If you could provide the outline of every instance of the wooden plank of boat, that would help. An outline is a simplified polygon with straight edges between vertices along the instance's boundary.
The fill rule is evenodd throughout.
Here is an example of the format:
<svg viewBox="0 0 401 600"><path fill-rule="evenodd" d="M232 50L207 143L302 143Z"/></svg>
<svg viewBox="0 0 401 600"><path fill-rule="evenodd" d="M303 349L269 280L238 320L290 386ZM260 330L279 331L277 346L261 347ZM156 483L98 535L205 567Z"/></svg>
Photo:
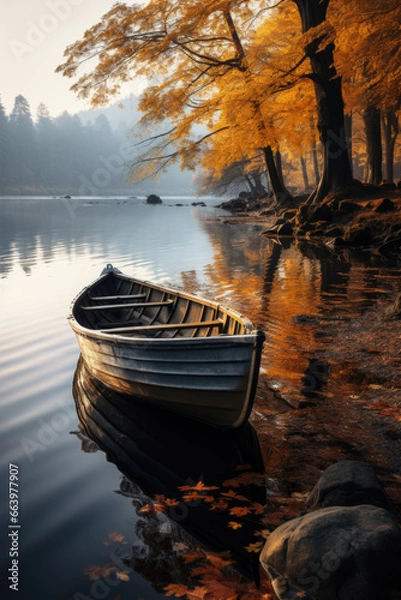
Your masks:
<svg viewBox="0 0 401 600"><path fill-rule="evenodd" d="M163 301L157 302L146 302L128 303L92 306L81 306L82 310L91 311L107 310L116 309L122 309L143 307L168 306L175 302L171 299Z"/></svg>
<svg viewBox="0 0 401 600"><path fill-rule="evenodd" d="M246 421L251 411L256 388L264 336L264 332L255 330L247 318L214 302L162 286L130 277L108 265L99 278L81 292L73 302L69 322L76 335L83 358L91 374L114 390L137 397L150 403L222 428L236 428ZM121 298L144 296L147 301L120 303ZM119 304L108 304L111 297ZM102 306L97 303L104 300L108 303Z"/></svg>
<svg viewBox="0 0 401 600"><path fill-rule="evenodd" d="M220 327L224 324L222 319L215 319L215 320L199 322L178 323L174 323L151 325L145 325L124 327L108 329L106 333L119 333L134 332L154 330L157 331L162 331L180 329L185 329L183 328L191 329L203 327Z"/></svg>
<svg viewBox="0 0 401 600"><path fill-rule="evenodd" d="M107 301L111 300L138 299L142 299L146 298L146 293L141 293L143 294L122 295L104 296L93 296L89 295L89 298L93 301Z"/></svg>

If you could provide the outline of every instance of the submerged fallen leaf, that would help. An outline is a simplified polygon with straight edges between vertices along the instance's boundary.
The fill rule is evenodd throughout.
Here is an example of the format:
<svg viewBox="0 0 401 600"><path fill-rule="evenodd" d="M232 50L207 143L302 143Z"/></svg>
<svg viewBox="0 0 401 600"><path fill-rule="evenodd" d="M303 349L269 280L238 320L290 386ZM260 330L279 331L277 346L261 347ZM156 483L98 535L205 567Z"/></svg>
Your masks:
<svg viewBox="0 0 401 600"><path fill-rule="evenodd" d="M250 544L247 546L245 546L245 549L249 552L259 553L262 548L263 544L263 542L262 542L258 541L260 542L255 542Z"/></svg>
<svg viewBox="0 0 401 600"><path fill-rule="evenodd" d="M108 537L111 539L116 542L122 542L125 538L126 537L121 534L120 534L117 532L113 532L108 535Z"/></svg>
<svg viewBox="0 0 401 600"><path fill-rule="evenodd" d="M164 589L164 593L165 591L166 595L172 596L180 598L186 596L189 591L188 587L182 584L168 584Z"/></svg>
<svg viewBox="0 0 401 600"><path fill-rule="evenodd" d="M251 512L251 508L248 507L238 506L230 509L230 513L231 515L240 516L244 516L250 513Z"/></svg>

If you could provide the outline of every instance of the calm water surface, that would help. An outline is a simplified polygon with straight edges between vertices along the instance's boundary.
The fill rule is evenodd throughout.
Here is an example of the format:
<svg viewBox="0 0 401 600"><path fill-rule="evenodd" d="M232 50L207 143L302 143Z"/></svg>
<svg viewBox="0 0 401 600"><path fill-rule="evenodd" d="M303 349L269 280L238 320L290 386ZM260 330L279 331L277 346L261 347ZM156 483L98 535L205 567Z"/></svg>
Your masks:
<svg viewBox="0 0 401 600"><path fill-rule="evenodd" d="M0 377L2 457L1 516L3 545L1 590L9 588L4 573L10 566L5 528L9 525L7 487L9 462L19 467L19 598L49 600L96 598L145 599L164 598L164 585L180 582L179 554L194 547L197 539L218 551L235 547L235 540L225 537L227 522L222 525L200 510L197 518L183 518L179 528L166 517L145 514L146 499L158 492L171 497L182 483L194 486L200 478L218 485L231 476L242 460L256 471L261 469L254 429L226 439L194 429L182 433L175 421L161 421L156 414L137 413L131 417L144 446L131 445L119 459L120 470L112 463L120 430L106 440L99 434L99 423L75 408L94 392L89 381L71 393L79 355L76 341L65 320L71 300L84 285L96 278L107 262L137 277L184 288L204 295L239 310L268 332L261 372L281 395L291 401L299 398L302 377L317 347L324 345L324 336L316 334L315 317L335 314L353 316L386 300L401 290L400 271L395 267L335 257L292 246L282 247L262 237L257 227L229 225L215 220L217 209L190 206L190 199L171 200L171 206L149 206L136 202L0 199ZM202 532L208 528L215 532L211 539L202 540ZM209 440L208 449L201 449L204 439ZM247 542L239 537L238 549Z"/></svg>

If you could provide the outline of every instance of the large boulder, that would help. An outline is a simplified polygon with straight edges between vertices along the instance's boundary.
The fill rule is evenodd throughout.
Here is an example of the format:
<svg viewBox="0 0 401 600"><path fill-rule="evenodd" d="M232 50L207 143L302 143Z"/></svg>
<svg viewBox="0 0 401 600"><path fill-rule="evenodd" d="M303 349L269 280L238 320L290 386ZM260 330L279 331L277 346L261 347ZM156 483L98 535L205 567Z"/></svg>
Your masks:
<svg viewBox="0 0 401 600"><path fill-rule="evenodd" d="M307 507L350 506L368 504L390 510L389 502L383 486L377 477L374 468L369 464L364 462L347 460L343 460L332 465L325 470L310 494L306 501Z"/></svg>
<svg viewBox="0 0 401 600"><path fill-rule="evenodd" d="M162 199L158 196L154 194L150 194L147 198L146 203L149 204L160 204L162 203Z"/></svg>
<svg viewBox="0 0 401 600"><path fill-rule="evenodd" d="M278 597L282 600L309 596L315 600L393 600L401 598L401 533L388 511L379 507L367 505L341 507L335 506L320 509L290 521L276 529L268 538L260 558L262 565L271 578Z"/></svg>

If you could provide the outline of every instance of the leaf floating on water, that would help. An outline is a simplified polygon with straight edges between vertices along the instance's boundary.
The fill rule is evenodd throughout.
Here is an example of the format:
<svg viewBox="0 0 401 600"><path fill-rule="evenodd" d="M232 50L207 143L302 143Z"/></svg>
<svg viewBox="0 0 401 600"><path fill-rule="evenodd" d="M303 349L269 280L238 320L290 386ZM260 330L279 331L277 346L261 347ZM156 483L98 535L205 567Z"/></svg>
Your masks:
<svg viewBox="0 0 401 600"><path fill-rule="evenodd" d="M189 564L198 560L204 558L204 557L203 553L197 552L188 552L181 555L181 556L185 564Z"/></svg>
<svg viewBox="0 0 401 600"><path fill-rule="evenodd" d="M192 486L187 485L183 486L179 486L178 489L182 491L187 491L191 490L198 491L207 491L218 490L219 488L215 486L207 486L201 481L199 481L196 485Z"/></svg>
<svg viewBox="0 0 401 600"><path fill-rule="evenodd" d="M117 542L122 542L125 538L126 537L121 534L120 534L117 532L113 532L109 534L108 533L108 537L114 541Z"/></svg>
<svg viewBox="0 0 401 600"><path fill-rule="evenodd" d="M204 600L207 596L209 592L208 588L207 588L203 586L197 586L192 590L187 593L187 596L188 600Z"/></svg>
<svg viewBox="0 0 401 600"><path fill-rule="evenodd" d="M258 515L264 514L265 508L261 503L255 502L251 505L255 514Z"/></svg>
<svg viewBox="0 0 401 600"><path fill-rule="evenodd" d="M129 583L130 579L129 575L127 571L119 571L116 573L116 577L121 580Z"/></svg>
<svg viewBox="0 0 401 600"><path fill-rule="evenodd" d="M115 565L107 564L103 566L98 565L94 564L90 564L83 572L92 581L98 580L109 576L116 569Z"/></svg>
<svg viewBox="0 0 401 600"><path fill-rule="evenodd" d="M239 522L230 521L228 524L229 527L235 530L241 528L242 528L242 524L238 523Z"/></svg>
<svg viewBox="0 0 401 600"><path fill-rule="evenodd" d="M262 548L263 544L263 542L254 542L245 547L246 550L251 553L259 553Z"/></svg>
<svg viewBox="0 0 401 600"><path fill-rule="evenodd" d="M190 591L188 587L184 585L180 584L170 584L164 588L164 593L165 591L166 595L172 596L180 598L186 596L189 591Z"/></svg>
<svg viewBox="0 0 401 600"><path fill-rule="evenodd" d="M230 513L231 515L240 516L244 516L250 513L251 513L251 508L247 507L238 506L230 509Z"/></svg>

